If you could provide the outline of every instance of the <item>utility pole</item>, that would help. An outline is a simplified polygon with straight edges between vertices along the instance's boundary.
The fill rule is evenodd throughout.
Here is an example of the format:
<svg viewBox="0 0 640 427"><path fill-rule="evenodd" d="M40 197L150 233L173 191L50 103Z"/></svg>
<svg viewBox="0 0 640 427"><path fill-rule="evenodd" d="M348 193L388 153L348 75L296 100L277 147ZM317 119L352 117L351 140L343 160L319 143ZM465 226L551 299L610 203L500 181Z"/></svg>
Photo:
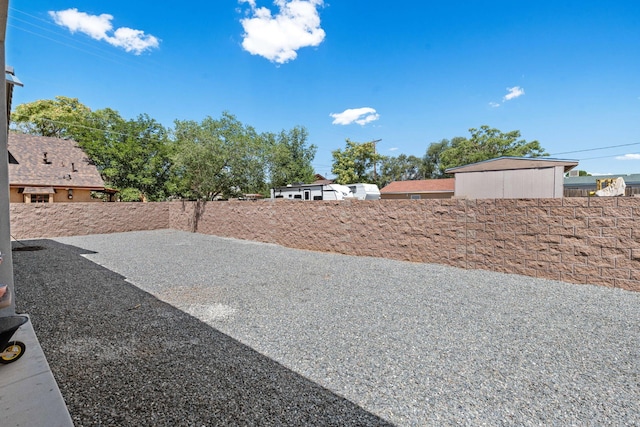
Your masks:
<svg viewBox="0 0 640 427"><path fill-rule="evenodd" d="M382 139L378 139L370 142L373 143L374 150L374 154L373 171L374 180L377 180L377 176L376 165L377 162L375 158L376 152L376 143L382 141Z"/></svg>
<svg viewBox="0 0 640 427"><path fill-rule="evenodd" d="M376 143L377 143L383 140L379 139L375 140L361 143L353 141L350 142L360 145L367 144L373 144L374 152L373 171L374 180L377 179L376 163L377 163L375 159L376 151Z"/></svg>

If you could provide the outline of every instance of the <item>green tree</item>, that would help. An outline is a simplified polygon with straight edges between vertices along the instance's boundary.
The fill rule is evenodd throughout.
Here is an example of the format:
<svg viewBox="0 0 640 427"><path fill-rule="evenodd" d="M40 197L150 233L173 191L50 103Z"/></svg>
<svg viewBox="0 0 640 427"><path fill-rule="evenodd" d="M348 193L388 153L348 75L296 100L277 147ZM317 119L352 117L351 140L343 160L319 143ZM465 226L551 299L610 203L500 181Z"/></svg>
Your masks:
<svg viewBox="0 0 640 427"><path fill-rule="evenodd" d="M58 96L53 100L40 100L28 103L18 105L11 114L11 119L14 124L14 129L23 133L51 137L66 138L72 136L71 128L75 125L83 123L91 111L88 107L79 102L78 98L71 98L62 96Z"/></svg>
<svg viewBox="0 0 640 427"><path fill-rule="evenodd" d="M450 147L441 152L440 158L442 170L504 156L523 157L535 157L548 155L541 146L538 141L527 141L520 138L520 132L516 130L510 132L504 133L494 128L484 125L478 129L470 128L471 138L460 138L456 139L452 142Z"/></svg>
<svg viewBox="0 0 640 427"><path fill-rule="evenodd" d="M242 124L232 115L225 111L219 121L207 116L200 124L194 121L175 121L174 138L176 143L174 154L176 176L173 182L173 191L179 196L201 200L211 200L218 196L230 197L247 193L265 193L265 161L264 138L257 134L253 128Z"/></svg>
<svg viewBox="0 0 640 427"><path fill-rule="evenodd" d="M332 173L336 175L336 182L342 184L347 184L374 181L378 178L374 176L373 171L374 165L384 157L376 153L374 142L357 143L346 139L346 146L344 151L340 149L332 151L333 160L332 169Z"/></svg>
<svg viewBox="0 0 640 427"><path fill-rule="evenodd" d="M443 152L450 148L453 144L457 145L460 141L464 139L463 137L454 137L451 141L447 139L443 139L438 142L431 143L427 149L425 154L422 159L422 172L426 179L437 179L446 177L445 170L441 158Z"/></svg>
<svg viewBox="0 0 640 427"><path fill-rule="evenodd" d="M396 157L383 157L380 161L379 175L376 183L381 188L393 181L399 181L423 179L426 177L424 175L423 160L417 157L412 155L401 154Z"/></svg>
<svg viewBox="0 0 640 427"><path fill-rule="evenodd" d="M89 114L84 121L76 126L71 126L67 132L72 135L73 139L77 141L93 162L103 174L103 178L107 179L111 174L108 169L117 168L117 162L115 157L117 157L118 143L126 133L126 122L116 110L106 108Z"/></svg>
<svg viewBox="0 0 640 427"><path fill-rule="evenodd" d="M92 111L76 99L59 96L54 100L42 100L17 106L16 111L12 116L16 130L44 136L74 139L86 153L88 157L96 166L107 186L120 190L120 199L127 201L146 199L151 200L161 200L167 197L166 184L169 178L170 169L168 136L166 128L144 113L134 120L124 120L117 111L107 108L102 110Z"/></svg>
<svg viewBox="0 0 640 427"><path fill-rule="evenodd" d="M110 149L106 156L108 163L103 169L103 173L107 180L117 188L122 189L138 190L144 199L154 201L163 200L167 197L166 184L169 178L171 161L169 157L168 132L163 126L145 114L141 114L137 119L124 122L122 132L114 135L108 145Z"/></svg>
<svg viewBox="0 0 640 427"><path fill-rule="evenodd" d="M166 185L170 177L170 160L168 130L155 120L146 114L141 114L135 119L125 120L114 110L108 108L89 113L82 125L70 128L68 132L78 143L99 170L107 186L118 189L120 201L133 201L146 200L155 201L167 199Z"/></svg>
<svg viewBox="0 0 640 427"><path fill-rule="evenodd" d="M307 145L308 132L305 128L297 126L289 131L282 130L278 135L269 134L263 135L265 144L268 148L268 165L271 187L277 187L295 183L309 183L313 182L315 173L312 164L317 149L315 145Z"/></svg>

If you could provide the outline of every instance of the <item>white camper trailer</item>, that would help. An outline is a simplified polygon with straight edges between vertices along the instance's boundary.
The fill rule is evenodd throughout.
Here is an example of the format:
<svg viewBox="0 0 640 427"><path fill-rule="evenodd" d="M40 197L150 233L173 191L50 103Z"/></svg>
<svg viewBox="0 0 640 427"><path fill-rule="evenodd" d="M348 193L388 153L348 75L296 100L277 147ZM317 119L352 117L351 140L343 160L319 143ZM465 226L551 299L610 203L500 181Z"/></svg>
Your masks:
<svg viewBox="0 0 640 427"><path fill-rule="evenodd" d="M343 200L347 198L353 198L353 195L349 187L337 184L295 184L284 187L271 188L271 199L301 200L305 201L320 200Z"/></svg>
<svg viewBox="0 0 640 427"><path fill-rule="evenodd" d="M376 184L360 183L347 185L353 194L353 197L359 200L377 200L381 197L379 189Z"/></svg>

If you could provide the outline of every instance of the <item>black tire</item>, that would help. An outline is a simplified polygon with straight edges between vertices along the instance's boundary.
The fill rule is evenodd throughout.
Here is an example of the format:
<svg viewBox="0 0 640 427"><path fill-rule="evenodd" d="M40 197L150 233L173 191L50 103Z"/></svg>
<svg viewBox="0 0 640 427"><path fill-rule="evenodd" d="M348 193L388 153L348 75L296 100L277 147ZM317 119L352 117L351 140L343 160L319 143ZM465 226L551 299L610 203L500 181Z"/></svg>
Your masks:
<svg viewBox="0 0 640 427"><path fill-rule="evenodd" d="M26 345L22 342L18 341L14 341L8 343L0 353L0 364L7 364L15 362L23 356L26 350Z"/></svg>

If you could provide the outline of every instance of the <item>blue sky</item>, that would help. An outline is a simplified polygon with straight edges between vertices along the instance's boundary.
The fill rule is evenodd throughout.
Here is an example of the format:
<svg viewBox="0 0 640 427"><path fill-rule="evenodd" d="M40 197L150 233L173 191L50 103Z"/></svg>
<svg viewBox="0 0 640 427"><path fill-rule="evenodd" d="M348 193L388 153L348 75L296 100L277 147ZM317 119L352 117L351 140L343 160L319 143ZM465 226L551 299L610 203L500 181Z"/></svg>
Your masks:
<svg viewBox="0 0 640 427"><path fill-rule="evenodd" d="M128 119L145 113L171 128L175 119L200 121L207 116L218 118L224 110L261 132L277 132L300 125L309 130L309 141L319 148L313 165L317 172L331 177L332 150L344 147L346 138L359 142L381 139L377 146L381 155L423 155L431 142L469 135L468 129L488 125L504 131L519 130L525 140L537 140L553 157L580 160L579 168L594 173L640 173L640 2L636 0L596 1L415 1L394 4L380 2L304 0L219 0L208 2L108 1L10 0L6 59L25 86L14 91L14 105L59 96L75 97L92 109L112 108Z"/></svg>

